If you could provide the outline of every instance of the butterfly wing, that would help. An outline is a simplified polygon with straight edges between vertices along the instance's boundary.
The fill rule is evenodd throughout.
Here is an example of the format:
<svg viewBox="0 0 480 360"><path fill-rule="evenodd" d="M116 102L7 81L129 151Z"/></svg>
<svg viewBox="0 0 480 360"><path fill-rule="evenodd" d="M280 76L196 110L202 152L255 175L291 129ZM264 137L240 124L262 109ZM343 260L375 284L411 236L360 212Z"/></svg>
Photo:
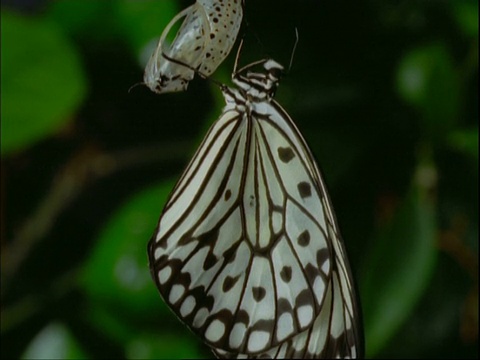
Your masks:
<svg viewBox="0 0 480 360"><path fill-rule="evenodd" d="M321 203L321 209L312 209L311 214L319 218L323 230L330 250L330 257L331 269L327 287L325 291L325 302L315 321L308 338L305 354L306 358L312 358L363 357L363 340L361 316L355 287L343 241L340 234L338 225L325 184L317 164L303 137L289 116L276 101L262 103L261 112L268 114L273 123L285 128L285 134L291 134L285 137L291 139L298 147L303 149L304 168L308 169L311 175L313 183L307 183L317 190L318 198ZM302 348L303 340L294 338L289 341L295 350L293 357L297 357ZM294 180L299 175L291 176L294 183L299 180L297 187L301 190L302 179ZM316 198L313 192L312 197ZM288 178L287 173L284 178Z"/></svg>
<svg viewBox="0 0 480 360"><path fill-rule="evenodd" d="M328 308L329 295L335 305L330 312L330 318L344 307L344 328L351 329L355 310L348 266L344 261L343 246L340 242L334 217L322 179L311 153L292 121L277 103L264 101L256 105L253 110L243 112L227 108L219 120L214 124L173 191L159 221L158 230L148 246L152 274L165 300L180 318L210 346L221 351L252 356L266 352L292 344L294 349L302 349L299 334L312 330L312 326L328 315L321 316ZM342 321L338 320L313 327L325 334L325 345L336 335L341 336ZM332 265L338 269L337 278L342 287L332 285ZM308 345L315 351L321 351L329 347L319 346L317 338L315 345ZM342 300L335 296L339 288L343 291ZM324 326L330 326L330 332L326 334Z"/></svg>
<svg viewBox="0 0 480 360"><path fill-rule="evenodd" d="M234 353L217 348L213 348L214 353L221 358L303 358L307 359L324 358L363 358L363 339L361 318L351 273L342 240L339 233L337 224L326 189L317 165L305 141L288 115L275 101L264 103L257 109L259 117L266 117L270 120L260 124L263 132L267 135L269 131L269 126L273 126L285 135L279 137L270 135L265 138L271 153L278 153L276 169L282 169L281 163L292 157L285 149L290 147L303 149L303 151L294 151L295 156L301 153L304 157L301 167L308 169L312 174L311 178L321 200L324 221L323 225L327 235L327 240L331 250L331 258L332 268L327 281L328 285L324 291L324 298L320 311L311 327L289 339L263 352L255 353ZM293 190L297 182L297 189L305 177L298 176L302 171L295 170L293 175L281 172L285 179L290 179L294 183L289 187ZM293 214L286 214L287 221L294 218ZM290 139L290 144L280 142L286 139ZM296 219L300 224L302 219Z"/></svg>
<svg viewBox="0 0 480 360"><path fill-rule="evenodd" d="M288 340L264 352L253 355L227 352L221 349L213 348L213 352L218 358L235 359L263 359L267 358L276 359L319 359L350 358L363 358L363 339L360 338L358 321L355 313L351 313L347 305L349 300L345 298L352 295L349 293L341 293L345 290L340 283L339 275L336 271L332 271L332 280L327 289L325 301L321 311L317 317L312 327Z"/></svg>

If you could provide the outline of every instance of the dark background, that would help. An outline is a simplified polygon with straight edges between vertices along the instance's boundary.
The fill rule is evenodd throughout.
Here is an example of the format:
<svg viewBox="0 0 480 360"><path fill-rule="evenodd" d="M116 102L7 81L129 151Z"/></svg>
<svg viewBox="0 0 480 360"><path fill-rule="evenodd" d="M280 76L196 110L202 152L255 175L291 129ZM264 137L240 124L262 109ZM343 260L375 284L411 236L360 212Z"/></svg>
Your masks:
<svg viewBox="0 0 480 360"><path fill-rule="evenodd" d="M220 115L224 102L216 85L196 77L185 93L156 95L143 86L130 87L142 80L144 65L157 39L170 19L192 1L135 1L119 0L17 1L2 1L1 46L1 277L1 358L174 358L210 357L210 353L170 312L160 298L148 271L146 248L168 193L211 123ZM276 98L291 115L313 149L327 182L363 302L367 357L380 358L478 358L478 2L466 0L436 1L395 1L247 0L245 18L250 24L242 29L245 41L241 64L269 56L284 64L289 64L297 27L300 36L292 67L281 83ZM235 49L212 78L229 84Z"/></svg>

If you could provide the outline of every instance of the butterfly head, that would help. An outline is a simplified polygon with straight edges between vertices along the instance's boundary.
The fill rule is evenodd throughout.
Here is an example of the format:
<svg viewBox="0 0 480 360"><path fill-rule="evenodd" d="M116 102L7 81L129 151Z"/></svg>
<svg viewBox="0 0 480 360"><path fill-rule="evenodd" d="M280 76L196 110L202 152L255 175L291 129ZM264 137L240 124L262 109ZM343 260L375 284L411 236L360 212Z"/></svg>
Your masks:
<svg viewBox="0 0 480 360"><path fill-rule="evenodd" d="M285 70L283 66L274 60L272 59L267 59L263 65L264 68L267 72L267 77L272 81L278 82L283 75Z"/></svg>
<svg viewBox="0 0 480 360"><path fill-rule="evenodd" d="M233 75L233 82L249 96L258 99L271 99L275 94L280 79L284 73L284 67L273 59L267 59L246 66ZM253 72L249 70L253 67L262 64L264 71L262 72Z"/></svg>

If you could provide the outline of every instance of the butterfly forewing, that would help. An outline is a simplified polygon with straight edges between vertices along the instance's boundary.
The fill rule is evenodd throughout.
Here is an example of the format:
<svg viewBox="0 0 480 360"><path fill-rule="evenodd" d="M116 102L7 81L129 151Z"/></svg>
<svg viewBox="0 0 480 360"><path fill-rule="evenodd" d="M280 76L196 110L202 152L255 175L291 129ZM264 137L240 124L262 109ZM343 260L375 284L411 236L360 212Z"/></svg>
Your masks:
<svg viewBox="0 0 480 360"><path fill-rule="evenodd" d="M240 89L222 87L227 104L221 116L213 125L175 187L160 218L157 230L149 245L149 256L152 274L165 300L186 325L202 338L219 357L263 357L282 358L295 356L309 358L322 356L352 357L360 344L358 314L350 272L329 199L316 163L302 136L286 112L270 96L278 82L272 67L279 65L270 60L263 63L267 74L246 72L234 76L234 82Z"/></svg>

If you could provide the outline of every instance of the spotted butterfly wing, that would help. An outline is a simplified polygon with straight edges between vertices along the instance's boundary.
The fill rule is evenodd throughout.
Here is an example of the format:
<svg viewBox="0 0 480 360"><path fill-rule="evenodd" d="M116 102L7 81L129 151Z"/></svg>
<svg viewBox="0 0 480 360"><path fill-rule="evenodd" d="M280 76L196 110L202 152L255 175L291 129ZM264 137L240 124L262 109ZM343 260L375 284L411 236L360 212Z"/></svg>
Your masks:
<svg viewBox="0 0 480 360"><path fill-rule="evenodd" d="M144 82L151 90L157 93L177 92L186 90L188 83L194 78L195 69L205 76L211 75L229 54L237 37L243 17L243 0L197 0L194 4L185 9L172 19L163 32L155 51L150 58L145 69ZM171 45L167 44L166 38L174 25L182 19L184 19Z"/></svg>
<svg viewBox="0 0 480 360"><path fill-rule="evenodd" d="M338 273L334 272L327 290L325 303L311 328L295 336L291 339L263 353L253 355L249 354L230 353L220 349L212 349L216 356L220 358L257 359L264 359L268 358L275 359L322 359L345 358L363 358L363 340L358 332L360 328L360 322L356 319L358 315L356 305L349 300L349 293L352 289L347 277L343 278L346 283L342 284ZM336 260L342 262L341 258Z"/></svg>
<svg viewBox="0 0 480 360"><path fill-rule="evenodd" d="M233 81L238 88L222 87L227 104L220 118L214 123L172 192L160 218L156 231L149 244L149 258L152 275L165 301L188 327L205 341L218 357L263 357L282 358L291 356L314 357L322 356L347 357L361 357L363 347L357 302L348 263L336 222L320 172L306 143L290 117L272 98L283 68L273 60L264 60L234 72ZM249 70L261 64L266 73L256 73Z"/></svg>

